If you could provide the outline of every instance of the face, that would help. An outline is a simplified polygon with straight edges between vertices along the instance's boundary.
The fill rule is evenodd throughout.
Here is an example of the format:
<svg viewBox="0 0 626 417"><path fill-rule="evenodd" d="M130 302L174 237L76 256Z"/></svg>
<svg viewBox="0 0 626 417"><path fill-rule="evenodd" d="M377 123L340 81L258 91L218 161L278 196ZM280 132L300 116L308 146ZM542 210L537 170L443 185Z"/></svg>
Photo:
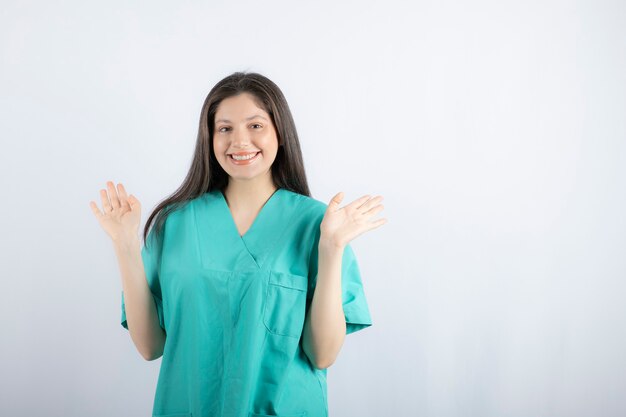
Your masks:
<svg viewBox="0 0 626 417"><path fill-rule="evenodd" d="M216 158L224 170L230 176L230 180L245 180L260 179L264 176L271 178L271 166L275 159L278 148L278 141L275 129L269 115L262 109L257 106L252 96L248 93L243 93L236 96L230 97L221 101L216 111L213 141L213 146Z"/></svg>

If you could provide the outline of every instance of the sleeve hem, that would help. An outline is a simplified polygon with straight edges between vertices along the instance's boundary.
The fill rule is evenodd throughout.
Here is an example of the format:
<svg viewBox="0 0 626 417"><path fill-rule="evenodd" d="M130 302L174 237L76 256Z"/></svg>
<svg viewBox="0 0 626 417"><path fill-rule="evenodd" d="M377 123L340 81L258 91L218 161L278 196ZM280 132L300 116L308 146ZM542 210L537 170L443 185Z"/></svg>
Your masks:
<svg viewBox="0 0 626 417"><path fill-rule="evenodd" d="M162 300L157 297L153 293L153 299L155 303L160 327L165 330L164 316L162 304ZM122 303L121 308L122 312L121 319L121 326L128 330L128 326L126 317L125 306L123 295L122 291Z"/></svg>
<svg viewBox="0 0 626 417"><path fill-rule="evenodd" d="M362 330L371 326L372 326L372 322L346 322L346 335Z"/></svg>

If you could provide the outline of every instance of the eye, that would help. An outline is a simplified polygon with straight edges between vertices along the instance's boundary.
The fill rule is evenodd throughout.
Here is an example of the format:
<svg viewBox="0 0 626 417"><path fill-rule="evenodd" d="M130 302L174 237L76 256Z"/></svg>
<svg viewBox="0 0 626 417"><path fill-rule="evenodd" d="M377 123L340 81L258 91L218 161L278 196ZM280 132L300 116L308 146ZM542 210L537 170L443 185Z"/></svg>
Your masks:
<svg viewBox="0 0 626 417"><path fill-rule="evenodd" d="M221 129L229 129L227 127L223 127L221 128L220 129L219 127L218 132L223 132L223 130Z"/></svg>
<svg viewBox="0 0 626 417"><path fill-rule="evenodd" d="M262 127L260 124L254 124L251 126L257 126Z"/></svg>

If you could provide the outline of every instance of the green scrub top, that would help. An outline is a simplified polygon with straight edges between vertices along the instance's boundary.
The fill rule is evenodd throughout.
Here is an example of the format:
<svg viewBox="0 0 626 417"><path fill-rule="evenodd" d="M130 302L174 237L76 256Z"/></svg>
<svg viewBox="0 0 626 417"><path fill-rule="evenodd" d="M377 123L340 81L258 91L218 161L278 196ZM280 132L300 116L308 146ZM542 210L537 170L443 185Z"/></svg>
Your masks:
<svg viewBox="0 0 626 417"><path fill-rule="evenodd" d="M155 302L161 327L167 332L153 406L153 417L317 417L328 416L326 369L315 369L302 349L301 339L305 317L311 303L317 275L320 226L327 204L309 197L279 187L269 198L244 236L240 236L222 192L216 189L187 202L167 216L163 230L157 241L151 230L141 252L147 280ZM351 247L346 245L342 260L342 301L348 335L372 324L356 258ZM121 325L128 330L123 291Z"/></svg>

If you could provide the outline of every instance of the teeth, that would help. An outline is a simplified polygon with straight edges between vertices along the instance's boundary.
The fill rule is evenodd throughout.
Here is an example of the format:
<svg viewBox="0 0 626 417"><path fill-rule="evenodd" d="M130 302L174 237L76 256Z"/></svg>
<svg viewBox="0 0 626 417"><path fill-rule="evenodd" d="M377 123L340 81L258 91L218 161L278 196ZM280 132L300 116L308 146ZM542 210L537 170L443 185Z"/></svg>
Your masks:
<svg viewBox="0 0 626 417"><path fill-rule="evenodd" d="M239 156L232 154L231 157L236 160L247 160L253 158L259 152L255 153L254 153L243 156Z"/></svg>

